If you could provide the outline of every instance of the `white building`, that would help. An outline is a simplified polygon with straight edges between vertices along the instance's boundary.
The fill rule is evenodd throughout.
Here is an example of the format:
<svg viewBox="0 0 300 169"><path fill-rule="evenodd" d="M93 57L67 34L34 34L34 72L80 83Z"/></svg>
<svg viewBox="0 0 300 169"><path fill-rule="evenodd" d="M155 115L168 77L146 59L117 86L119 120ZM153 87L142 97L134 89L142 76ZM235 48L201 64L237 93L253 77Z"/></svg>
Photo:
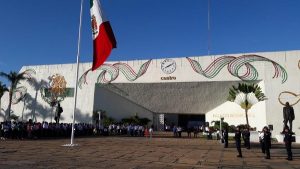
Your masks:
<svg viewBox="0 0 300 169"><path fill-rule="evenodd" d="M283 52L273 52L204 56L195 56L189 57L148 60L138 60L115 62L108 62L98 70L87 74L86 78L87 84L82 84L82 88L78 90L78 98L76 116L76 122L92 122L92 111L105 110L108 116L118 120L137 114L141 117L148 117L157 126L164 121L163 113L167 123L173 122L175 124L186 125L188 121L205 121L210 122L224 116L224 121L234 125L246 123L244 110L235 103L227 101L229 89L232 85L236 85L243 79L247 79L259 84L268 99L253 106L249 111L249 124L259 130L264 126L272 124L276 134L282 130L283 124L282 106L279 101L280 93L286 91L295 93L295 95L284 93L280 96L280 100L284 103L288 101L292 104L299 101L300 87L300 71L299 67L300 51L285 51ZM27 120L36 117L37 121L53 121L53 115L51 107L41 97L40 87L49 82L48 77L57 74L64 76L70 91L69 95L61 103L64 111L61 118L61 122L71 122L73 111L73 102L72 89L74 90L74 84L76 64L59 64L55 65L45 65L23 66L20 72L30 69L36 70L34 76L38 83L34 88L25 81L19 86L26 86L29 96L25 102L20 102L12 106L13 113ZM295 116L293 129L299 136L300 132L300 104L294 104ZM79 73L80 77L91 67L91 63L81 63ZM8 92L2 99L2 108L7 109ZM4 111L0 111L2 120L4 116ZM111 82L107 85L100 85L104 82ZM201 64L202 69L198 68Z"/></svg>

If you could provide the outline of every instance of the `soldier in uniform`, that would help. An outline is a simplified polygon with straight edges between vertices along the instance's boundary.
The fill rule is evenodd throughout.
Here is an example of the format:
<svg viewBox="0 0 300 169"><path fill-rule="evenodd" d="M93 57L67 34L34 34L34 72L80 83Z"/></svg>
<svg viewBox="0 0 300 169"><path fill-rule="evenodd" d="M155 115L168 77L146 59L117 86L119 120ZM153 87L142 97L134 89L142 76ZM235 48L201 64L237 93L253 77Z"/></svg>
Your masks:
<svg viewBox="0 0 300 169"><path fill-rule="evenodd" d="M285 145L287 152L288 158L286 159L290 161L293 160L291 148L292 140L292 135L288 127L285 127L284 132L285 136L284 139Z"/></svg>
<svg viewBox="0 0 300 169"><path fill-rule="evenodd" d="M268 128L268 127L265 126L263 130L264 134L264 138L263 141L264 139L264 144L265 152L266 156L265 159L270 159L270 155L271 139L271 134Z"/></svg>
<svg viewBox="0 0 300 169"><path fill-rule="evenodd" d="M244 130L242 134L243 135L244 145L247 149L250 149L250 133L249 128L248 128Z"/></svg>
<svg viewBox="0 0 300 169"><path fill-rule="evenodd" d="M241 145L241 134L240 127L237 127L236 130L234 140L235 138L236 146L237 150L239 154L236 156L242 158Z"/></svg>
<svg viewBox="0 0 300 169"><path fill-rule="evenodd" d="M224 148L226 148L228 147L228 130L226 126L223 132Z"/></svg>

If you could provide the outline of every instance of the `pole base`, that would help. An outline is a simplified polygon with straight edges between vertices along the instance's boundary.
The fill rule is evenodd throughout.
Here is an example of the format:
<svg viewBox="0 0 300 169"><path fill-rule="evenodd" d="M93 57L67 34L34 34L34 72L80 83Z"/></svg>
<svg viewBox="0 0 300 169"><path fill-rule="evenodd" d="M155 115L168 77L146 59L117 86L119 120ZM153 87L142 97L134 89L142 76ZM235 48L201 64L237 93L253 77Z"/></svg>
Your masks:
<svg viewBox="0 0 300 169"><path fill-rule="evenodd" d="M68 147L75 147L80 145L78 144L65 144L61 146Z"/></svg>

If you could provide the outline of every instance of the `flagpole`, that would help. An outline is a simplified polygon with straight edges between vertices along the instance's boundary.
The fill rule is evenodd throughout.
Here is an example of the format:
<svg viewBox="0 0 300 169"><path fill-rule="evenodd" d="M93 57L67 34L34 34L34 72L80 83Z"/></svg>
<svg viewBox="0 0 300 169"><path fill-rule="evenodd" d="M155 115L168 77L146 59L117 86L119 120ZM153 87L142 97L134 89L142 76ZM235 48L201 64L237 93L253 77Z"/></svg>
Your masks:
<svg viewBox="0 0 300 169"><path fill-rule="evenodd" d="M83 0L81 0L80 17L79 28L78 37L77 54L77 64L76 71L75 88L74 104L73 115L72 129L71 134L71 141L70 146L75 146L74 141L74 134L75 130L74 132L75 118L75 114L77 102L77 94L78 84L79 68L79 63L80 49L81 33L82 17Z"/></svg>
<svg viewBox="0 0 300 169"><path fill-rule="evenodd" d="M209 34L211 34L210 30L211 32L210 27L210 8L211 4L210 6L210 0L208 0L208 9L207 20L207 24L208 34L207 39L208 37L207 44L208 42L207 46L208 44L207 48L208 52L208 56L210 56L211 42L211 35Z"/></svg>

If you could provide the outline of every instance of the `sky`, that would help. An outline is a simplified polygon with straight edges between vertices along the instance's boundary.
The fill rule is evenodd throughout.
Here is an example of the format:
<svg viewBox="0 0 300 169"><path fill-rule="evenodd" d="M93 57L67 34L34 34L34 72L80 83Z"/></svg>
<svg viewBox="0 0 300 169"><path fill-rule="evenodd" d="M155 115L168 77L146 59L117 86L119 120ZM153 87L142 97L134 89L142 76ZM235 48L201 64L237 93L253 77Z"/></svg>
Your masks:
<svg viewBox="0 0 300 169"><path fill-rule="evenodd" d="M101 0L104 12L110 22L117 41L117 49L113 50L108 60L114 61L140 59L149 59L175 57L200 56L208 55L208 46L210 46L210 55L272 51L300 50L300 0L294 0ZM0 71L7 72L20 70L23 65L59 64L76 62L80 4L80 0L0 0ZM89 7L89 0L84 0L81 37L80 56L80 62L92 62L92 38ZM208 32L208 2L210 2L210 28Z"/></svg>

